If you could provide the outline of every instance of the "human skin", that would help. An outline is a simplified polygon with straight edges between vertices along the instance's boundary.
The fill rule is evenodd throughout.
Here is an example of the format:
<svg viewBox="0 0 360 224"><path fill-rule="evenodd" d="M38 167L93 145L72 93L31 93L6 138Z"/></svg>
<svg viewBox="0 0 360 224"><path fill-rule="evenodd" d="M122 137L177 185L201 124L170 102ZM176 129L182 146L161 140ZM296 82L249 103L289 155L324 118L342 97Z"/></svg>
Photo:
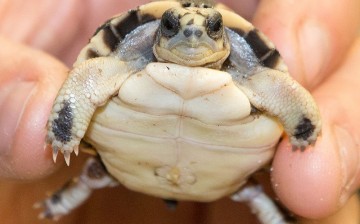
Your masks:
<svg viewBox="0 0 360 224"><path fill-rule="evenodd" d="M272 185L277 196L284 205L295 214L312 219L324 219L330 216L334 221L338 216L331 216L344 206L360 185L359 160L360 107L356 102L360 84L360 40L359 36L360 18L360 2L356 0L331 1L325 0L312 1L308 0L294 2L282 0L264 1L224 1L225 4L251 21L274 42L289 68L290 74L304 86L311 91L319 106L322 115L323 125L322 135L314 146L302 152L292 150L286 138L281 142L274 158L271 175ZM95 1L65 0L56 2L38 1L4 0L0 2L0 75L0 176L4 179L27 181L34 181L43 178L54 172L57 166L63 166L63 163L52 164L51 150L43 150L46 121L56 94L79 50L84 46L96 27L110 16L138 5L147 1L124 1L119 5L117 0ZM357 200L352 199L345 207L346 212L356 208Z"/></svg>

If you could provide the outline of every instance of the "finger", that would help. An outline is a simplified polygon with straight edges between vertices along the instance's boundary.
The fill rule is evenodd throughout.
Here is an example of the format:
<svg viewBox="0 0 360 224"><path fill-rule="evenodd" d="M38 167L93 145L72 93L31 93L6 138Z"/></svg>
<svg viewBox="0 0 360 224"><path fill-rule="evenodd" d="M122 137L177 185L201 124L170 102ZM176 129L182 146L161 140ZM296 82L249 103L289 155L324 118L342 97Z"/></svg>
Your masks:
<svg viewBox="0 0 360 224"><path fill-rule="evenodd" d="M290 72L294 77L308 88L313 88L318 85L342 62L358 31L360 11L359 1L334 2L324 1L308 1L297 2L294 6L292 1L275 1L261 1L258 9L254 18L254 23L274 41L289 67ZM319 217L327 215L338 208L341 189L337 188L343 175L334 136L333 121L328 119L337 117L346 119L338 113L342 112L342 108L337 105L342 99L338 99L337 103L329 104L340 95L335 96L330 100L318 99L322 113L330 108L333 114L323 115L323 136L317 144L316 149L300 154L289 153L289 149L283 144L275 158L274 169L274 186L280 198L284 201L285 205L298 214L310 217ZM335 94L334 89L323 88L322 92ZM338 36L345 32L347 36ZM348 89L341 92L345 93Z"/></svg>
<svg viewBox="0 0 360 224"><path fill-rule="evenodd" d="M0 46L2 46L0 53L0 59L1 63L0 72L0 140L0 176L9 178L26 179L31 179L40 177L45 175L52 171L54 165L51 158L50 150L44 151L45 126L53 100L67 72L67 68L56 60L45 54L11 42L3 38L0 38Z"/></svg>
<svg viewBox="0 0 360 224"><path fill-rule="evenodd" d="M252 1L246 0L236 0L238 1L230 0L221 0L223 1L218 1L224 3L225 5L246 19L250 21L252 18L258 5L259 1L260 0L250 0Z"/></svg>
<svg viewBox="0 0 360 224"><path fill-rule="evenodd" d="M57 1L42 1L30 0L26 1L18 0L3 0L0 9L1 20L0 27L0 33L9 39L18 41L39 49L41 49L53 54L56 54L64 50L64 46L73 41L75 35L79 35L79 27L82 21L79 17L84 13L82 1L67 0Z"/></svg>
<svg viewBox="0 0 360 224"><path fill-rule="evenodd" d="M315 224L313 223L320 224L337 224L341 223L348 224L358 224L360 219L360 204L359 197L358 195L354 195L346 204L346 205L339 210L339 211L332 215L323 219L314 221L314 220L301 219L297 221L300 224Z"/></svg>
<svg viewBox="0 0 360 224"><path fill-rule="evenodd" d="M254 24L268 36L275 44L289 67L290 74L303 84L308 88L312 88L316 86L330 74L343 60L344 56L355 37L358 35L360 19L360 1L353 0L335 1L322 0L316 1L308 0L300 1L291 1L276 0L272 1L261 1L254 17Z"/></svg>
<svg viewBox="0 0 360 224"><path fill-rule="evenodd" d="M290 147L287 143L283 142L276 154L273 165L274 169L273 174L273 184L276 192L282 202L291 210L297 214L311 218L321 218L329 215L338 210L360 186L360 133L360 108L355 98L358 97L358 89L360 85L360 72L358 63L360 60L360 38L358 38L349 54L345 59L345 62L338 71L316 90L314 94L320 108L324 125L321 138L319 139L314 148L301 152L291 152Z"/></svg>

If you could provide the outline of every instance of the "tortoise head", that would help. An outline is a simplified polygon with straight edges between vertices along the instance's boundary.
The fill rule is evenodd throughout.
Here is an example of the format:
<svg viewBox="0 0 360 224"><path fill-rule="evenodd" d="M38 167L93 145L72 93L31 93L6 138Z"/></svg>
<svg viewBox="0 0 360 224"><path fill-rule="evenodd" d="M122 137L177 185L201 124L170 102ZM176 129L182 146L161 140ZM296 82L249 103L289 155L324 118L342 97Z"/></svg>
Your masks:
<svg viewBox="0 0 360 224"><path fill-rule="evenodd" d="M154 48L154 53L159 61L171 62L182 65L191 66L202 66L206 67L219 68L228 56L230 52L230 47L228 39L224 29L222 15L208 4L197 4L184 1L182 7L172 8L167 10L163 13Z"/></svg>

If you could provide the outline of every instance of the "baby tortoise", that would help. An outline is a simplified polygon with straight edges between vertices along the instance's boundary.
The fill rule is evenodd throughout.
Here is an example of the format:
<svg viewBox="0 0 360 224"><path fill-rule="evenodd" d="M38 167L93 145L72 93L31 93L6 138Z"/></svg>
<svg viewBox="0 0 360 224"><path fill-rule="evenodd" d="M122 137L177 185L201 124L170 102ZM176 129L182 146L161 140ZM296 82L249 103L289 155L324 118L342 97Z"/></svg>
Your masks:
<svg viewBox="0 0 360 224"><path fill-rule="evenodd" d="M78 155L80 142L84 141L96 150L96 155L88 160L80 177L40 204L45 208L41 216L56 219L68 213L89 197L92 189L121 184L132 190L159 197L169 201L186 200L206 202L213 201L232 194L234 200L247 201L259 211L258 218L264 223L286 223L273 204L257 187L241 188L253 173L269 163L284 129L294 149L304 149L315 142L321 130L321 121L318 108L310 94L289 76L286 66L272 43L251 24L235 13L218 7L211 1L160 1L146 4L110 19L98 28L88 44L83 48L68 77L57 95L47 126L47 144L51 145L55 161L59 150L64 156L68 165L73 151ZM255 198L264 198L261 203L253 203Z"/></svg>

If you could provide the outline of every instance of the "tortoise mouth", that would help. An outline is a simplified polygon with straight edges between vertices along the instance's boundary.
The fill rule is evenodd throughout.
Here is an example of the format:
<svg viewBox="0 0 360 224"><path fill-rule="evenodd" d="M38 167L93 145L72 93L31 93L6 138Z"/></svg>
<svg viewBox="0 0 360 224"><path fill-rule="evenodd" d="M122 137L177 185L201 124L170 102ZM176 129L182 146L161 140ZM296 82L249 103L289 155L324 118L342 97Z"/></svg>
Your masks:
<svg viewBox="0 0 360 224"><path fill-rule="evenodd" d="M189 45L185 45L187 46L182 45L178 45L171 49L170 52L185 60L187 59L190 60L201 60L202 58L209 57L215 53L212 49L204 45L193 45L195 46Z"/></svg>
<svg viewBox="0 0 360 224"><path fill-rule="evenodd" d="M218 52L215 47L205 42L181 42L170 48L171 52L183 58L201 58L208 57Z"/></svg>
<svg viewBox="0 0 360 224"><path fill-rule="evenodd" d="M172 63L188 66L206 66L210 64L220 64L228 57L229 53L226 49L215 51L209 46L205 44L178 44L170 49L164 48L157 45L154 46L154 53L159 61L174 62Z"/></svg>

